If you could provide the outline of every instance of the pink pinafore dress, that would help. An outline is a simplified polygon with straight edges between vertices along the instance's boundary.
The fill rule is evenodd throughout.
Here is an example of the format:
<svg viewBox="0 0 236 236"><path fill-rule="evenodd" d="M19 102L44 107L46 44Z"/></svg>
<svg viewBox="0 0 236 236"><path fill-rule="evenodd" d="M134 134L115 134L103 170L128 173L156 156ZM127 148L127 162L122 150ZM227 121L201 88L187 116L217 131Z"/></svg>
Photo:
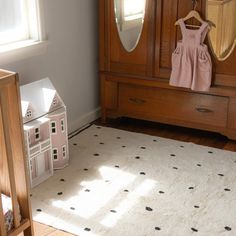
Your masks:
<svg viewBox="0 0 236 236"><path fill-rule="evenodd" d="M208 91L211 84L212 68L211 58L208 51L207 46L203 43L209 29L207 22L202 23L201 27L197 30L187 29L183 20L184 19L180 19L179 22L182 34L182 40L178 42L175 50L172 54L172 70L170 79L169 84L175 86L189 88L196 91Z"/></svg>

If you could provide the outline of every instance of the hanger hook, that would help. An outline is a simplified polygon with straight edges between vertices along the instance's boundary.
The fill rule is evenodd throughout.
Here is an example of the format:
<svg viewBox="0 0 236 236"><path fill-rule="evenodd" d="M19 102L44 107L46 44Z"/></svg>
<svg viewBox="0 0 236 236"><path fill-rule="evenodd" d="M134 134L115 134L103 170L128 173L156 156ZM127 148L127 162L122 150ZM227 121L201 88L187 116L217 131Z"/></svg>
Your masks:
<svg viewBox="0 0 236 236"><path fill-rule="evenodd" d="M196 10L198 2L198 0L192 0L192 7L193 5L192 9L195 10Z"/></svg>

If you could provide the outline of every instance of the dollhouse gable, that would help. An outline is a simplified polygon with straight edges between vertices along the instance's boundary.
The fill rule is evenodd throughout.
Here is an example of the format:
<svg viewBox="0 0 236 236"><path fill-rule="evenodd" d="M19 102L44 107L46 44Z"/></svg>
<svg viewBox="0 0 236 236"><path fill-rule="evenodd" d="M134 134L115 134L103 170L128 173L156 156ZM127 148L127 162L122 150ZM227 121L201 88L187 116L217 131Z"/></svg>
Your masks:
<svg viewBox="0 0 236 236"><path fill-rule="evenodd" d="M43 116L55 110L65 106L64 102L62 100L58 94L55 88L48 77L44 79L40 80L32 83L21 86L20 88L22 104L22 111L23 115L26 111L25 111L27 104L24 102L26 101L33 105L35 108L34 112L34 116L25 120L24 119L24 123L29 121Z"/></svg>
<svg viewBox="0 0 236 236"><path fill-rule="evenodd" d="M23 122L25 123L33 119L34 119L35 113L35 111L31 103L27 101L21 101L22 114Z"/></svg>
<svg viewBox="0 0 236 236"><path fill-rule="evenodd" d="M47 113L49 112L56 111L54 110L58 109L62 107L65 107L65 105L55 89L44 88L42 89L43 91L44 105L47 112Z"/></svg>

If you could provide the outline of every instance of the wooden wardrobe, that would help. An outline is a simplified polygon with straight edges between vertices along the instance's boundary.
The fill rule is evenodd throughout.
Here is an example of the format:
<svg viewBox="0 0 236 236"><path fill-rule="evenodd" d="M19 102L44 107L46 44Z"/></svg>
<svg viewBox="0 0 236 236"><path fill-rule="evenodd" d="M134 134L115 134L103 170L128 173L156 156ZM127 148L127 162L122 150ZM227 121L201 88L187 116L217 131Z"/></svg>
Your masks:
<svg viewBox="0 0 236 236"><path fill-rule="evenodd" d="M176 46L177 41L181 38L179 27L174 25L177 19L185 17L193 7L191 0L146 0L146 10L142 32L138 43L135 49L130 52L126 51L122 45L118 33L115 19L114 4L114 0L99 0L99 25L100 39L99 44L100 54L100 68L99 73L101 85L102 117L103 121L108 117L121 117L123 116L194 128L217 132L227 136L228 138L236 140L236 48L226 60L220 61L212 54L211 47L208 47L211 55L213 65L212 84L209 92L197 92L187 89L177 87L169 86L169 81L171 70L171 56ZM199 0L196 8L204 20L206 13L206 0ZM205 43L209 46L207 38Z"/></svg>

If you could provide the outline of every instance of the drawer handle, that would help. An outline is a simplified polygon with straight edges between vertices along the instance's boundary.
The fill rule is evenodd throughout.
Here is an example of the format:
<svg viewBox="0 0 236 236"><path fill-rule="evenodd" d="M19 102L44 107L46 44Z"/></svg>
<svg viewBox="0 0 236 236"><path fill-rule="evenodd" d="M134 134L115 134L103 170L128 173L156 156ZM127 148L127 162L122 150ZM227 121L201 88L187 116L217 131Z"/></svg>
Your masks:
<svg viewBox="0 0 236 236"><path fill-rule="evenodd" d="M129 98L129 102L130 101L137 104L142 104L146 103L146 101L142 99L136 98Z"/></svg>
<svg viewBox="0 0 236 236"><path fill-rule="evenodd" d="M214 111L206 108L196 108L197 111L203 113L211 113Z"/></svg>

